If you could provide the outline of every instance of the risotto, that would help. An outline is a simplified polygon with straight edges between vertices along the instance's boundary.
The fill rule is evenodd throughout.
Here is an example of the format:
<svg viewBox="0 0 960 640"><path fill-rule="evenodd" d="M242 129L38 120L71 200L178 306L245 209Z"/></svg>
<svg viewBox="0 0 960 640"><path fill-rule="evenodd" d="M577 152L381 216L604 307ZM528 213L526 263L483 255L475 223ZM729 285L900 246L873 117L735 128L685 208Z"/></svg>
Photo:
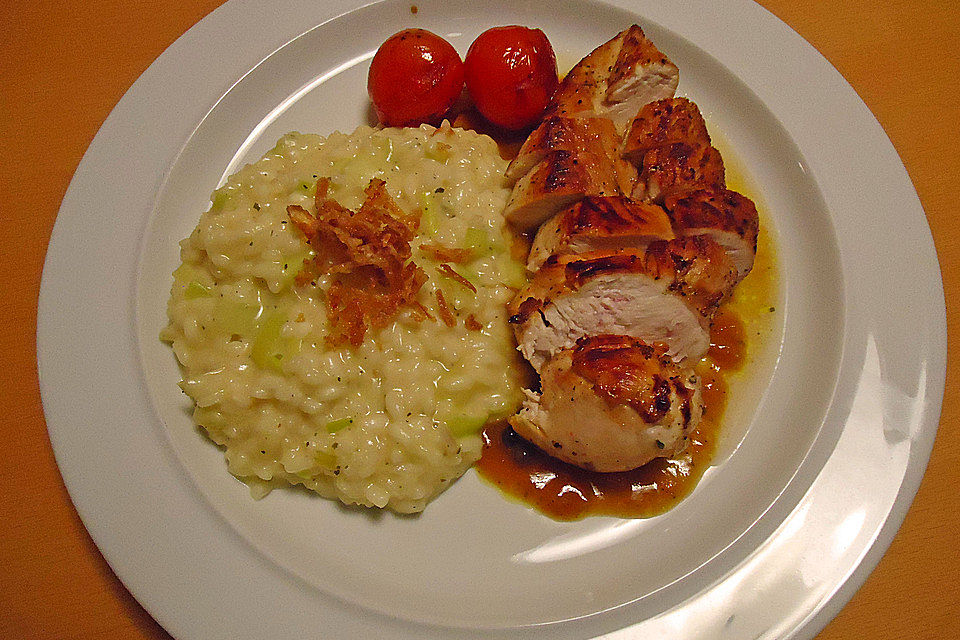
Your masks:
<svg viewBox="0 0 960 640"><path fill-rule="evenodd" d="M376 130L364 126L351 134L311 135L287 134L259 161L243 168L212 194L212 205L180 248L182 264L175 272L163 340L170 342L182 368L181 387L194 403L193 419L224 450L228 469L259 498L278 486L297 485L347 503L416 513L480 458L482 425L515 412L520 403L523 373L504 306L524 282L524 268L512 256L501 213L510 192L502 178L506 164L491 138L445 125ZM325 303L331 276L303 277L302 270L313 249L288 216L288 205L312 209L317 181L329 177L328 197L351 210L359 209L371 179L383 179L388 193L404 213L421 216L412 246L412 259L428 277L416 297L426 314L408 307L384 327L367 332L360 346L331 345ZM430 247L462 248L455 274Z"/></svg>

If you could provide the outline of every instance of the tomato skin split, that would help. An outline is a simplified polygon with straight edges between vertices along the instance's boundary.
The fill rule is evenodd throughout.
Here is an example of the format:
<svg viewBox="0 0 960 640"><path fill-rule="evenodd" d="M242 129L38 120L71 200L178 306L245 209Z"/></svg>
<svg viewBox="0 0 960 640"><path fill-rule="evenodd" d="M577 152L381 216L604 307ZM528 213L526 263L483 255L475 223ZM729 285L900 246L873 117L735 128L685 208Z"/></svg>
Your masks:
<svg viewBox="0 0 960 640"><path fill-rule="evenodd" d="M558 85L556 58L552 46L543 31L515 25L489 29L478 36L469 49L465 61L465 78L467 90L477 109L488 121L502 128L515 131L531 127L538 122L549 104Z"/></svg>
<svg viewBox="0 0 960 640"><path fill-rule="evenodd" d="M380 122L389 127L418 126L423 123L438 124L450 110L462 92L464 83L464 65L459 55L450 43L441 37L423 29L406 29L388 38L380 47L372 60L368 76L367 88Z"/></svg>

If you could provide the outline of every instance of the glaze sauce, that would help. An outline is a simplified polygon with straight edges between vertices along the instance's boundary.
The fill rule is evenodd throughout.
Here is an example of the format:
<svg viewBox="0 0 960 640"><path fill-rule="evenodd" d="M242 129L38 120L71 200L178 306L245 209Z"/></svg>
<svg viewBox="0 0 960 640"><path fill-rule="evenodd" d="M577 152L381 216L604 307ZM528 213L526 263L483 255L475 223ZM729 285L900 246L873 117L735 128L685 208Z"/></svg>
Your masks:
<svg viewBox="0 0 960 640"><path fill-rule="evenodd" d="M717 312L711 332L711 346L707 355L695 369L702 379L702 392L705 411L684 452L671 458L657 459L642 467L628 472L610 473L591 472L562 462L545 454L519 436L504 422L487 426L483 432L484 450L477 469L481 477L495 485L505 494L533 507L556 520L575 520L591 515L644 518L665 512L690 493L710 464L727 399L727 376L742 367L745 356L744 329L737 313L723 307Z"/></svg>

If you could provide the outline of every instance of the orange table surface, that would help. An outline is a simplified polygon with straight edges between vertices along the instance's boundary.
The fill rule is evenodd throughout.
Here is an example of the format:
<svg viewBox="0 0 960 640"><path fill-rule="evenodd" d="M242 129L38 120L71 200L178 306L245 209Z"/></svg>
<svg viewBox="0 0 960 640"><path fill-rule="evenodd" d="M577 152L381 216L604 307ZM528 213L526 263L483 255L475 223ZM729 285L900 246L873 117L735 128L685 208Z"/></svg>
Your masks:
<svg viewBox="0 0 960 640"><path fill-rule="evenodd" d="M71 504L52 455L39 397L35 352L36 305L44 256L59 205L81 156L113 106L148 65L183 32L220 4L220 0L63 0L6 1L0 19L0 152L0 253L2 300L0 307L0 423L4 445L0 451L5 487L0 493L0 638L111 639L170 638L123 587L90 539ZM960 155L954 147L960 134L960 4L938 0L847 0L762 0L765 6L811 42L849 81L877 117L900 154L923 203L939 255L946 293L949 334L957 336L958 244L960 209L950 191L960 179ZM890 549L860 591L818 637L822 640L869 638L873 640L960 638L960 607L958 531L960 524L960 455L960 395L956 378L956 344L951 342L946 394L935 448L920 491Z"/></svg>

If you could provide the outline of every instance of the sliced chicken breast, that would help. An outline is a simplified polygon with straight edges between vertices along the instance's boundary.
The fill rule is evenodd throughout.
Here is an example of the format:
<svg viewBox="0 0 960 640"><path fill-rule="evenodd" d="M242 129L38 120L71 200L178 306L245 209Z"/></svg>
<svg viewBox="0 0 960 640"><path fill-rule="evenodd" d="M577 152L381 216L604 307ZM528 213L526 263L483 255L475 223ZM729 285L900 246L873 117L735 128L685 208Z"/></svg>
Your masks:
<svg viewBox="0 0 960 640"><path fill-rule="evenodd" d="M624 131L638 110L647 103L672 97L677 89L679 78L679 70L645 35L639 26L633 25L626 31L617 61L607 81L605 102L609 107L608 117L612 119L620 131Z"/></svg>
<svg viewBox="0 0 960 640"><path fill-rule="evenodd" d="M552 456L586 469L603 472L625 471L639 467L655 458L672 455L685 447L689 434L700 420L703 408L697 375L682 370L653 347L631 337L606 335L583 338L573 348L561 351L541 369L542 390L540 394L529 392L519 413L508 420L515 431Z"/></svg>
<svg viewBox="0 0 960 640"><path fill-rule="evenodd" d="M759 229L759 217L754 203L748 198L734 191L714 188L699 190L666 198L665 202L676 234L683 236L710 235L727 253L737 270L737 283L751 271L755 259Z"/></svg>
<svg viewBox="0 0 960 640"><path fill-rule="evenodd" d="M552 116L545 119L528 137L505 172L508 180L515 182L528 173L551 153L560 150L567 151L575 154L586 151L598 157L607 157L613 167L620 190L625 193L630 193L637 176L637 170L633 165L622 158L620 154L620 138L611 121L605 118L569 118L558 116Z"/></svg>
<svg viewBox="0 0 960 640"><path fill-rule="evenodd" d="M671 222L664 209L656 205L639 202L620 196L603 197L589 196L564 210L542 225L535 236L529 255L527 268L533 274L551 255L600 251L616 252L621 251L642 252L651 241L658 240L669 240L675 238Z"/></svg>
<svg viewBox="0 0 960 640"><path fill-rule="evenodd" d="M654 148L677 143L685 143L691 145L710 145L711 141L703 118L698 107L691 101L682 97L655 101L644 105L633 120L626 135L623 148L623 156L636 165L642 164L644 154Z"/></svg>
<svg viewBox="0 0 960 640"><path fill-rule="evenodd" d="M639 26L633 25L609 41L599 46L584 58L567 74L556 92L551 114L572 117L604 117L613 121L619 132L623 132L640 107L649 102L673 96L678 84L679 70L644 34Z"/></svg>
<svg viewBox="0 0 960 640"><path fill-rule="evenodd" d="M682 193L704 188L723 188L725 184L724 167L721 155L714 147L706 145L691 145L684 143L677 143L652 149L644 154L640 175L632 195L633 199L640 199L660 203L666 198Z"/></svg>
<svg viewBox="0 0 960 640"><path fill-rule="evenodd" d="M604 334L633 336L653 345L663 345L669 357L678 362L697 362L709 348L709 329L715 310L731 290L736 277L735 268L724 250L707 235L652 242L643 254L603 252L550 257L529 283L508 306L520 350L538 372L559 350L571 348L581 337Z"/></svg>
<svg viewBox="0 0 960 640"><path fill-rule="evenodd" d="M505 218L520 231L534 229L561 210L588 195L616 195L620 193L615 172L609 159L583 150L573 151L557 150L550 153L516 183L504 211Z"/></svg>

